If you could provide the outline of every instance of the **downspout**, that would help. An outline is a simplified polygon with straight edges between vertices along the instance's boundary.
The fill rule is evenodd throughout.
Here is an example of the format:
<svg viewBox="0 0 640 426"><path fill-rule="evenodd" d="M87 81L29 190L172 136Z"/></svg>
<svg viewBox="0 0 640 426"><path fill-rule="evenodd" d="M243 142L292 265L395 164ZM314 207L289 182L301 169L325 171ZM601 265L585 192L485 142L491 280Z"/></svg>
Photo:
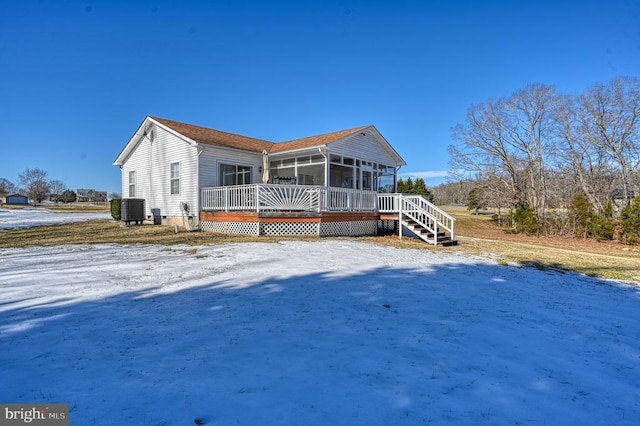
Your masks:
<svg viewBox="0 0 640 426"><path fill-rule="evenodd" d="M149 202L145 206L145 210L148 208L152 218L152 213L151 209L156 207L155 205L156 199L155 195L153 191L153 176L152 169L154 164L153 157L153 139L149 136L149 132L151 127L144 131L143 138L149 141L149 154L147 168L148 196ZM136 193L136 198L140 198L138 195L138 182L136 180ZM144 213L146 217L146 210Z"/></svg>
<svg viewBox="0 0 640 426"><path fill-rule="evenodd" d="M196 208L197 220L196 225L192 227L195 229L201 230L200 225L201 197L201 191L200 184L201 184L199 171L200 167L200 155L204 152L204 148L200 144L196 144L197 159L196 166L197 188L197 193L196 197L197 201L197 210Z"/></svg>
<svg viewBox="0 0 640 426"><path fill-rule="evenodd" d="M402 166L395 166L394 183L394 193L396 194L394 197L394 202L397 202L398 218L398 234L400 239L404 236L402 231L403 225L402 221L403 217L402 208L403 201L402 200L402 194L398 194L397 189L398 172Z"/></svg>
<svg viewBox="0 0 640 426"><path fill-rule="evenodd" d="M398 172L401 168L403 166L397 166L395 167L394 182L394 193L397 193L397 186L398 176Z"/></svg>
<svg viewBox="0 0 640 426"><path fill-rule="evenodd" d="M326 147L321 147L317 149L324 158L324 178L325 182L322 196L320 197L318 209L319 212L323 211L325 206L326 206L326 202L325 198L327 195L327 189L325 189L329 187L329 162L328 157L326 154Z"/></svg>

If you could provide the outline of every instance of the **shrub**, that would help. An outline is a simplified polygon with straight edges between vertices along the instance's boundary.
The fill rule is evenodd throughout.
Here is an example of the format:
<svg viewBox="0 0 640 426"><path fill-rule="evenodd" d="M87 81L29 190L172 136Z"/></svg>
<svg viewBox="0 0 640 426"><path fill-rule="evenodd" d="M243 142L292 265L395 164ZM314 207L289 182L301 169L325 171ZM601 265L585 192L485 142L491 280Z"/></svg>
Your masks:
<svg viewBox="0 0 640 426"><path fill-rule="evenodd" d="M612 240L614 236L615 230L615 223L612 219L607 217L603 215L593 215L591 222L591 233L596 239L600 241L605 240Z"/></svg>
<svg viewBox="0 0 640 426"><path fill-rule="evenodd" d="M612 201L610 200L605 207L602 214L592 214L589 229L591 235L600 241L605 240L610 240L614 239L616 224L613 216L614 210Z"/></svg>
<svg viewBox="0 0 640 426"><path fill-rule="evenodd" d="M527 235L535 235L539 233L539 223L537 215L531 206L525 201L517 206L515 210L510 215L506 231L510 233L524 233Z"/></svg>
<svg viewBox="0 0 640 426"><path fill-rule="evenodd" d="M630 244L634 244L640 242L640 196L636 196L629 205L622 210L621 214L622 236L622 241Z"/></svg>
<svg viewBox="0 0 640 426"><path fill-rule="evenodd" d="M120 221L121 219L121 199L117 198L118 199L112 199L110 202L110 206L111 214L114 220Z"/></svg>
<svg viewBox="0 0 640 426"><path fill-rule="evenodd" d="M585 239L588 235L590 222L593 215L593 207L584 193L579 193L574 196L569 207L569 217L573 230L574 236L581 236Z"/></svg>

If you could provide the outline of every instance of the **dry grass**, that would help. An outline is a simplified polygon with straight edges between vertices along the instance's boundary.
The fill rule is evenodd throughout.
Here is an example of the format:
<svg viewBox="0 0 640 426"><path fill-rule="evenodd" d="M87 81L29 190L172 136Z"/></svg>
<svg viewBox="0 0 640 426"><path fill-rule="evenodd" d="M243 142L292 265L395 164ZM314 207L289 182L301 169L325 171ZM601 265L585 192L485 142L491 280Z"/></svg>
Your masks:
<svg viewBox="0 0 640 426"><path fill-rule="evenodd" d="M456 232L459 245L454 247L433 247L420 241L407 238L400 239L394 236L364 237L357 240L402 248L445 251L461 251L469 254L492 257L504 264L512 262L542 268L572 271L598 277L640 283L640 249L636 246L563 238L530 237L506 234L492 223L489 215L473 215L460 207L444 208L457 218ZM229 235L206 232L180 232L176 234L173 227L148 225L127 227L118 222L107 220L94 220L80 223L38 227L18 230L3 231L0 241L0 248L72 244L93 244L106 243L129 244L175 244L198 245L251 242L275 242L290 239L300 240L300 237L264 237ZM319 237L306 237L306 241L318 241Z"/></svg>
<svg viewBox="0 0 640 426"><path fill-rule="evenodd" d="M110 212L110 207L108 203L103 203L95 204L82 202L80 203L59 203L56 205L52 205L47 207L48 209L53 211L68 212L88 212L95 213L102 212L106 213Z"/></svg>
<svg viewBox="0 0 640 426"><path fill-rule="evenodd" d="M484 256L490 255L502 263L512 262L544 268L572 271L592 276L640 283L640 247L630 246L614 242L607 242L559 237L538 237L506 234L491 221L491 214L473 215L463 207L448 207L444 209L456 217L457 237L460 242L459 248L467 253Z"/></svg>
<svg viewBox="0 0 640 426"><path fill-rule="evenodd" d="M282 240L284 238L278 238L230 235L207 232L187 232L183 231L176 233L173 227L148 225L136 226L123 226L121 222L116 222L112 220L92 220L77 223L35 227L4 231L0 240L0 248L39 246L47 246L65 244L97 244L106 243L129 244L162 244L166 245L183 244L189 245L212 244L220 244L232 242L270 242Z"/></svg>

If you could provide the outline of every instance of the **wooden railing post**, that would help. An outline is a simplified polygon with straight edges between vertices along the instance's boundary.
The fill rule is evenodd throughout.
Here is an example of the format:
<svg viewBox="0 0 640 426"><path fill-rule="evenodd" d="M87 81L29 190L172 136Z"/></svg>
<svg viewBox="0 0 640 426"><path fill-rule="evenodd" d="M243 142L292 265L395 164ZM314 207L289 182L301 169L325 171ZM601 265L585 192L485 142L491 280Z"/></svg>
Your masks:
<svg viewBox="0 0 640 426"><path fill-rule="evenodd" d="M256 185L255 194L256 208L256 212L260 213L260 200L259 196L260 184ZM258 234L259 236L259 231Z"/></svg>
<svg viewBox="0 0 640 426"><path fill-rule="evenodd" d="M398 197L398 228L399 238L402 238L403 234L402 230L403 230L402 218L403 214L402 209L402 194L399 194Z"/></svg>
<svg viewBox="0 0 640 426"><path fill-rule="evenodd" d="M455 240L454 229L455 221L451 221L451 240Z"/></svg>

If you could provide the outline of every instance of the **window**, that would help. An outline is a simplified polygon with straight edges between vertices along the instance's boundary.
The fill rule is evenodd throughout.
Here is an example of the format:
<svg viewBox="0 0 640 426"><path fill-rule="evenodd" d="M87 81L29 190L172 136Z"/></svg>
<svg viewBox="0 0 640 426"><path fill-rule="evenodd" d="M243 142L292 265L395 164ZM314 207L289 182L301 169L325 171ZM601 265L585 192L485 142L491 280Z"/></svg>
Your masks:
<svg viewBox="0 0 640 426"><path fill-rule="evenodd" d="M136 196L135 190L136 182L136 172L134 171L129 171L128 178L129 176L129 195L128 193L129 198L132 198Z"/></svg>
<svg viewBox="0 0 640 426"><path fill-rule="evenodd" d="M175 162L170 164L170 194L173 195L180 194L180 162Z"/></svg>
<svg viewBox="0 0 640 426"><path fill-rule="evenodd" d="M251 167L247 166L220 164L220 178L219 182L221 186L239 185L250 184L251 182Z"/></svg>

